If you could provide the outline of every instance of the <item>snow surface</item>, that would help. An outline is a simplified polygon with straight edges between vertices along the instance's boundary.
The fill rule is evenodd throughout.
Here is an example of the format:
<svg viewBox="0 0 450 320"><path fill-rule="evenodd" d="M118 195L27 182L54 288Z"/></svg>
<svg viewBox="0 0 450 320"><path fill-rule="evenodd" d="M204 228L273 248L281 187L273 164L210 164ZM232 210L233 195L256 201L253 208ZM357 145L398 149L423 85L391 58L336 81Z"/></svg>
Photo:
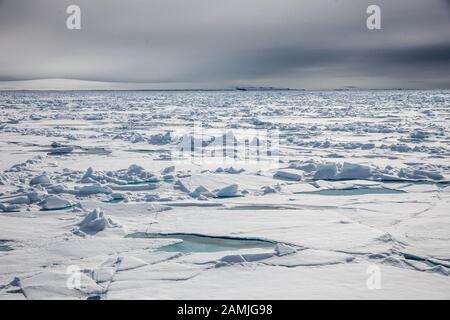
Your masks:
<svg viewBox="0 0 450 320"><path fill-rule="evenodd" d="M450 299L450 125L450 91L229 92L0 92L0 299L314 299L318 298L333 299ZM202 122L205 132L217 138L205 142L211 145L223 135L232 140L248 130L260 131L278 129L280 138L276 166L219 159L198 164L187 161L176 152L187 141L197 143L189 134L194 122ZM191 252L172 251L188 235L195 235L196 249ZM380 289L371 289L367 284L374 266L381 272ZM67 285L73 266L80 270L81 287L73 288ZM238 243L221 251L208 244L211 238L216 245L222 240ZM254 240L264 240L267 246L251 246Z"/></svg>

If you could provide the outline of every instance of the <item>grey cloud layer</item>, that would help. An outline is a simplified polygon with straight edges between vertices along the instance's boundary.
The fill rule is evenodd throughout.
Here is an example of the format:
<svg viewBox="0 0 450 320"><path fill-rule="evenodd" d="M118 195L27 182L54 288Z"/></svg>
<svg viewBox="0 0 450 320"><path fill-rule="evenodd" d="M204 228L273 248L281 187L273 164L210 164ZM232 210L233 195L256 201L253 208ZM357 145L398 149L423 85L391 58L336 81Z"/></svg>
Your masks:
<svg viewBox="0 0 450 320"><path fill-rule="evenodd" d="M133 0L129 1L111 0L0 0L0 80L15 80L49 78L68 78L105 81L155 83L166 83L168 88L188 83L205 87L223 87L240 84L317 88L354 86L379 88L386 87L450 88L450 2L446 0L303 0L226 0ZM66 7L74 2L82 8L82 30L70 31L65 28ZM382 30L370 31L365 28L366 9L369 4L378 4L382 9Z"/></svg>

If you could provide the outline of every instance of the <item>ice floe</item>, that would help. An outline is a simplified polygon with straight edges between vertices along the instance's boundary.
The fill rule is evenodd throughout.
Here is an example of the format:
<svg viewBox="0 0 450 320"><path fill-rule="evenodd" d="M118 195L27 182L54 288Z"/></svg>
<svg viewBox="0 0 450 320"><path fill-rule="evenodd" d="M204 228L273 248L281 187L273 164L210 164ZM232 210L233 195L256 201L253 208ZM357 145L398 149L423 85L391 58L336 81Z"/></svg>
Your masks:
<svg viewBox="0 0 450 320"><path fill-rule="evenodd" d="M283 180L296 181L300 181L302 178L302 174L301 176L300 172L290 169L284 169L286 170L281 170L277 171L274 175L274 178Z"/></svg>
<svg viewBox="0 0 450 320"><path fill-rule="evenodd" d="M237 184L234 184L227 186L217 191L216 196L219 198L223 198L238 197L242 195L242 194L239 190L239 188Z"/></svg>
<svg viewBox="0 0 450 320"><path fill-rule="evenodd" d="M37 184L43 185L43 186L52 184L52 182L48 176L44 174L33 178L33 179L30 180L30 185L39 185Z"/></svg>
<svg viewBox="0 0 450 320"><path fill-rule="evenodd" d="M51 195L43 200L40 204L42 210L54 210L65 209L71 207L73 204L69 201L54 195Z"/></svg>

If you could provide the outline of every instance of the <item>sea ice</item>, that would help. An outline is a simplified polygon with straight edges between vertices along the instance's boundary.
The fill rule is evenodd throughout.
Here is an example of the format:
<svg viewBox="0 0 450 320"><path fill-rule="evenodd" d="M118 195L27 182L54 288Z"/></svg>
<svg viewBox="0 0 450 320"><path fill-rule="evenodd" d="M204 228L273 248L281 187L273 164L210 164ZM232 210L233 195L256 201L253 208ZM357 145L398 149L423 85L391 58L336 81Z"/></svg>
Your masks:
<svg viewBox="0 0 450 320"><path fill-rule="evenodd" d="M299 181L302 179L302 175L295 170L291 169L284 169L286 170L281 170L277 171L274 175L274 178L284 180L295 181Z"/></svg>
<svg viewBox="0 0 450 320"><path fill-rule="evenodd" d="M341 169L335 178L339 180L340 179L360 179L362 180L367 179L371 177L371 168L367 166L357 164L353 164L345 162L344 163Z"/></svg>
<svg viewBox="0 0 450 320"><path fill-rule="evenodd" d="M43 200L40 204L43 210L55 210L68 208L72 206L72 204L70 201L66 200L54 195L51 195Z"/></svg>
<svg viewBox="0 0 450 320"><path fill-rule="evenodd" d="M336 164L334 163L327 163L325 164L320 164L317 169L317 170L314 175L314 179L317 180L328 180L333 179L336 175L338 170Z"/></svg>
<svg viewBox="0 0 450 320"><path fill-rule="evenodd" d="M97 208L91 212L78 224L78 228L84 233L89 234L95 234L99 232L103 231L108 228L114 228L119 226L118 224L112 221L109 217L105 216L103 212Z"/></svg>
<svg viewBox="0 0 450 320"><path fill-rule="evenodd" d="M37 185L39 184L44 186L52 184L52 182L48 176L44 174L33 178L33 179L30 180L30 185Z"/></svg>
<svg viewBox="0 0 450 320"><path fill-rule="evenodd" d="M198 186L195 190L190 193L189 195L194 198L198 198L202 196L202 197L211 198L215 197L215 195L203 186Z"/></svg>
<svg viewBox="0 0 450 320"><path fill-rule="evenodd" d="M86 196L96 194L111 194L112 192L111 188L102 186L100 185L93 185L91 186L84 186L80 189L78 191L78 195L82 196Z"/></svg>
<svg viewBox="0 0 450 320"><path fill-rule="evenodd" d="M49 154L54 155L63 155L72 153L74 149L71 147L57 147L49 150Z"/></svg>
<svg viewBox="0 0 450 320"><path fill-rule="evenodd" d="M237 197L241 195L241 194L238 189L238 185L237 184L233 184L219 190L216 195L218 198L222 198Z"/></svg>
<svg viewBox="0 0 450 320"><path fill-rule="evenodd" d="M116 299L294 299L337 298L360 299L449 299L450 241L450 188L448 94L445 90L409 91L289 91L231 92L227 91L193 92L0 92L3 107L0 120L0 299ZM83 290L67 288L67 266L80 266ZM380 267L383 290L367 290L368 267ZM275 129L278 141L259 138ZM201 134L193 124L202 123ZM154 238L141 236L148 234L160 235ZM173 238L160 238L163 233ZM257 246L251 239L260 239Z"/></svg>

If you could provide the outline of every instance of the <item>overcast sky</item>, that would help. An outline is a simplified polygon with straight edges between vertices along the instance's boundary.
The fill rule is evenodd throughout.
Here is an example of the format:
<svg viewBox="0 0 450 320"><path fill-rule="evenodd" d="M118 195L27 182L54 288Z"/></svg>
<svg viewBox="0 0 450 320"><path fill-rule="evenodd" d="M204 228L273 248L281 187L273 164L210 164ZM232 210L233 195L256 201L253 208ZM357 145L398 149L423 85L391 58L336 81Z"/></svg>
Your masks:
<svg viewBox="0 0 450 320"><path fill-rule="evenodd" d="M172 0L0 0L0 88L10 81L58 78L108 82L126 82L139 83L135 87L162 88L223 88L241 85L254 85L312 89L353 87L368 88L450 88L450 1L442 0ZM382 30L371 31L366 28L366 10L369 4L378 4L381 8ZM67 30L66 25L66 7L74 3L81 7L81 30Z"/></svg>

